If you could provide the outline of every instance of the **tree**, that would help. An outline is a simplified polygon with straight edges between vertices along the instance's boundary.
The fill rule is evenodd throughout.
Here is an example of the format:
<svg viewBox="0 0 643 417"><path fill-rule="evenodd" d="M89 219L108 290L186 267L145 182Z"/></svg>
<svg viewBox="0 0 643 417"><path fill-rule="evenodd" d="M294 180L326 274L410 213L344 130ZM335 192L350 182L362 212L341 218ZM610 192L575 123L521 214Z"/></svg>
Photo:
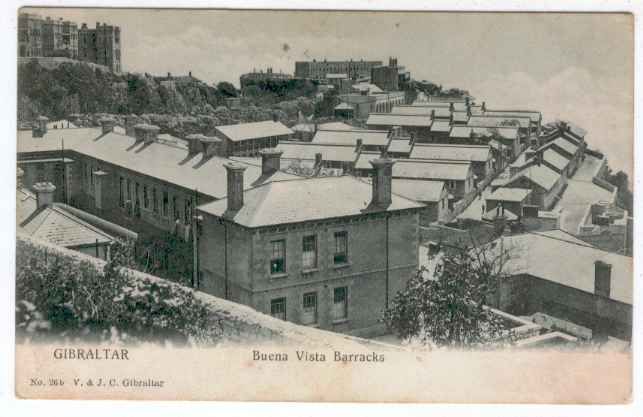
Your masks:
<svg viewBox="0 0 643 417"><path fill-rule="evenodd" d="M222 81L217 84L217 90L221 96L226 97L237 97L237 91L234 86L234 85L229 82Z"/></svg>
<svg viewBox="0 0 643 417"><path fill-rule="evenodd" d="M629 187L629 178L626 172L619 171L613 174L611 169L606 173L605 180L616 187L617 187L617 201L618 205L627 210L630 216L633 216L633 194Z"/></svg>
<svg viewBox="0 0 643 417"><path fill-rule="evenodd" d="M462 348L484 346L498 341L505 331L502 319L487 306L496 291L499 280L502 276L502 267L507 258L507 254L489 250L490 245L483 248L455 247L435 255L432 260L436 267L432 275L425 269L421 270L408 281L406 288L398 293L384 314L384 320L388 327L404 340L414 339L424 344Z"/></svg>

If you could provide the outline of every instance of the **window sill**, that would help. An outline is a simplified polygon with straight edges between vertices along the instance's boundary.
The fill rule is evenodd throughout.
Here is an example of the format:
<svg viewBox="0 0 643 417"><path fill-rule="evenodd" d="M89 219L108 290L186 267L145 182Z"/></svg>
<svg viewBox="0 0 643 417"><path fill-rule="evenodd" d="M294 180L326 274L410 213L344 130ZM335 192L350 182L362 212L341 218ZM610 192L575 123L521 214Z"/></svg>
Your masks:
<svg viewBox="0 0 643 417"><path fill-rule="evenodd" d="M349 322L349 320L348 318L345 318L341 319L333 320L332 323L334 325L338 325L343 324Z"/></svg>
<svg viewBox="0 0 643 417"><path fill-rule="evenodd" d="M311 274L315 272L317 272L320 270L317 268L311 268L307 269L302 269L301 272L302 275L306 275Z"/></svg>
<svg viewBox="0 0 643 417"><path fill-rule="evenodd" d="M350 262L346 262L346 263L337 264L333 264L333 269L341 269L350 267L352 264Z"/></svg>
<svg viewBox="0 0 643 417"><path fill-rule="evenodd" d="M277 273L275 274L270 274L270 279L281 279L286 278L288 277L288 273Z"/></svg>

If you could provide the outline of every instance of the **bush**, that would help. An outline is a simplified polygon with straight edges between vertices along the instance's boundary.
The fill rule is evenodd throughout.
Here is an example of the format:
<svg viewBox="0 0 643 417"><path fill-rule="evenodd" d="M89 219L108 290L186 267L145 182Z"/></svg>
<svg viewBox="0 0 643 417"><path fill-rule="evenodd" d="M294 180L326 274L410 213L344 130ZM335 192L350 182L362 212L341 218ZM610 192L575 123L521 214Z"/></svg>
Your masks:
<svg viewBox="0 0 643 417"><path fill-rule="evenodd" d="M102 342L107 340L134 343L144 342L214 344L220 339L221 327L211 318L207 305L196 297L192 290L161 280L132 276L133 272L123 267L132 264L130 245L117 245L112 248L112 258L102 268L95 263L75 258L47 247L42 247L19 239L17 250L16 296L16 329L18 338L29 339L48 338Z"/></svg>

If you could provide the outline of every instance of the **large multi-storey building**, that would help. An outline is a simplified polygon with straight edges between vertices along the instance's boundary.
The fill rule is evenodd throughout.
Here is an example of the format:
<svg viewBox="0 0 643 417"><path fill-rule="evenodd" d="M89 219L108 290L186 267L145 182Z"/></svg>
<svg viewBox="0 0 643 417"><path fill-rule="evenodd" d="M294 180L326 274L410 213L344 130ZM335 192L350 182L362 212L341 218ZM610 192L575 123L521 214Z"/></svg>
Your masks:
<svg viewBox="0 0 643 417"><path fill-rule="evenodd" d="M347 61L326 61L328 60L319 61L315 60L311 61L299 61L295 63L295 78L306 78L325 81L327 74L346 74L349 78L354 79L371 76L371 69L382 65L382 61L366 61L362 60L356 61L351 59Z"/></svg>
<svg viewBox="0 0 643 417"><path fill-rule="evenodd" d="M24 13L19 15L18 23L19 43L19 57L64 57L76 59L78 54L78 29L76 23L70 21L66 21L61 18L57 19L52 19L48 17L44 19L40 15Z"/></svg>
<svg viewBox="0 0 643 417"><path fill-rule="evenodd" d="M78 33L79 38L78 59L91 62L108 67L112 71L117 72L121 72L121 50L120 27L97 22L95 29L89 29L84 22Z"/></svg>
<svg viewBox="0 0 643 417"><path fill-rule="evenodd" d="M242 74L240 77L240 86L243 90L243 88L258 82L279 81L285 81L290 80L293 78L291 74L286 74L281 72L277 73L273 72L273 68L269 67L265 72L262 70L258 71L254 68L253 72Z"/></svg>
<svg viewBox="0 0 643 417"><path fill-rule="evenodd" d="M19 57L58 57L76 59L104 66L115 72L121 72L121 50L120 27L97 23L95 29L89 29L85 23L80 29L75 22L63 20L62 18L54 19L49 17L43 18L37 14L21 13L18 20L18 51Z"/></svg>

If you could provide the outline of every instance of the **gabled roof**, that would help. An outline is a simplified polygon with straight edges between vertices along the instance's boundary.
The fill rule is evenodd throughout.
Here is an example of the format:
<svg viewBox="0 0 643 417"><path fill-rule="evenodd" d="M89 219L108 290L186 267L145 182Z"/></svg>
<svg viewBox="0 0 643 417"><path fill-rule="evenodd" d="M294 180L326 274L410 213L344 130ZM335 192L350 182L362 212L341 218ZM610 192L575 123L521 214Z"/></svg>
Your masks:
<svg viewBox="0 0 643 417"><path fill-rule="evenodd" d="M354 107L349 104L345 102L340 102L336 107L335 105L334 110L355 110L352 108Z"/></svg>
<svg viewBox="0 0 643 417"><path fill-rule="evenodd" d="M502 247L509 252L508 261L504 268L504 272L510 274L526 274L588 293L594 293L595 277L595 263L600 261L611 265L611 279L610 298L623 303L632 305L633 299L633 259L628 257L598 249L571 236L561 231L551 231L549 232L535 232L519 235L503 237Z"/></svg>
<svg viewBox="0 0 643 417"><path fill-rule="evenodd" d="M499 187L492 193L485 198L488 200L492 200L514 202L523 202L532 191L528 189L517 188Z"/></svg>
<svg viewBox="0 0 643 417"><path fill-rule="evenodd" d="M559 174L545 165L531 165L514 175L505 185L509 186L521 178L525 178L538 185L546 190L550 190L560 178L560 174Z"/></svg>
<svg viewBox="0 0 643 417"><path fill-rule="evenodd" d="M447 102L435 102L419 101L417 100L412 103L412 106L420 107L435 108L449 108L451 103Z"/></svg>
<svg viewBox="0 0 643 417"><path fill-rule="evenodd" d="M558 137L551 142L565 151L572 155L576 154L578 147L567 140L561 137Z"/></svg>
<svg viewBox="0 0 643 417"><path fill-rule="evenodd" d="M23 136L19 131L18 152L30 152L46 150L53 151L61 149L61 140L64 139L65 148L114 165L190 190L198 189L199 192L216 198L223 198L227 192L226 171L224 164L231 160L215 156L206 159L200 154L189 156L187 150L183 147L156 142L149 144L138 142L134 138L113 132L103 135L100 129L69 129L60 131L54 135L47 134L44 138L31 138L31 131ZM262 174L260 166L248 165L244 175L244 183L249 186L279 178L293 178L292 175L280 172L267 176Z"/></svg>
<svg viewBox="0 0 643 417"><path fill-rule="evenodd" d="M356 160L357 156L354 145L346 144L319 144L307 142L289 142L284 141L279 144L276 149L283 152L281 159L314 160L317 153L322 153L322 159L327 161L352 162Z"/></svg>
<svg viewBox="0 0 643 417"><path fill-rule="evenodd" d="M387 146L389 141L388 131L382 130L318 130L312 140L312 143L319 144L344 144L356 146L358 139L362 139L362 144L370 146Z"/></svg>
<svg viewBox="0 0 643 417"><path fill-rule="evenodd" d="M352 89L356 91L368 91L370 95L371 94L378 94L383 93L383 90L378 87L377 85L370 83L357 83L352 86Z"/></svg>
<svg viewBox="0 0 643 417"><path fill-rule="evenodd" d="M420 159L438 159L462 161L486 162L490 157L490 147L486 145L470 145L440 144L416 144L411 154L411 158Z"/></svg>
<svg viewBox="0 0 643 417"><path fill-rule="evenodd" d="M518 127L494 127L460 126L455 125L451 129L449 137L454 138L470 138L471 132L483 136L491 136L496 133L501 139L511 140L515 140L519 139Z"/></svg>
<svg viewBox="0 0 643 417"><path fill-rule="evenodd" d="M219 217L224 217L245 227L260 227L361 215L373 211L394 211L423 208L422 205L408 199L393 194L391 203L385 210L371 206L372 186L366 182L350 176L327 177L288 181L275 181L244 191L244 206L236 212L227 212L227 199L218 200L198 207L200 211Z"/></svg>
<svg viewBox="0 0 643 417"><path fill-rule="evenodd" d="M281 123L270 120L268 121L255 122L221 126L217 126L215 129L220 132L232 141L240 141L265 137L289 135L294 132Z"/></svg>
<svg viewBox="0 0 643 417"><path fill-rule="evenodd" d="M441 200L445 186L445 181L416 180L408 179L394 179L392 181L392 189L393 193L397 194L409 199L420 202L437 202Z"/></svg>
<svg viewBox="0 0 643 417"><path fill-rule="evenodd" d="M431 111L434 109L427 107L414 106L404 105L399 105L393 107L390 113L396 115L416 115L431 116Z"/></svg>
<svg viewBox="0 0 643 417"><path fill-rule="evenodd" d="M372 152L362 151L357 159L355 163L355 169L367 170L374 169L370 163L370 161L377 159L381 156L379 152Z"/></svg>
<svg viewBox="0 0 643 417"><path fill-rule="evenodd" d="M432 123L432 120L430 116L402 115L396 115L388 113L371 113L368 118L366 125L376 126L380 125L389 126L398 126L421 127L430 127Z"/></svg>
<svg viewBox="0 0 643 417"><path fill-rule="evenodd" d="M356 127L353 126L343 122L330 122L326 123L318 124L318 130L361 130L360 128Z"/></svg>
<svg viewBox="0 0 643 417"><path fill-rule="evenodd" d="M516 116L500 117L502 116L495 117L484 115L472 115L469 119L467 126L488 127L500 127L513 126L509 123L516 121L520 128L528 128L530 125L530 117L514 117Z"/></svg>
<svg viewBox="0 0 643 417"><path fill-rule="evenodd" d="M570 161L568 159L561 155L553 149L549 148L543 152L543 160L549 163L553 166L562 171L566 168Z"/></svg>
<svg viewBox="0 0 643 417"><path fill-rule="evenodd" d="M464 123L468 122L469 118L469 116L467 112L463 112L455 111L457 112L453 112L453 122L464 122Z"/></svg>
<svg viewBox="0 0 643 417"><path fill-rule="evenodd" d="M398 159L392 169L394 178L428 179L433 180L466 180L471 170L470 163L458 162L427 161L422 160Z"/></svg>

